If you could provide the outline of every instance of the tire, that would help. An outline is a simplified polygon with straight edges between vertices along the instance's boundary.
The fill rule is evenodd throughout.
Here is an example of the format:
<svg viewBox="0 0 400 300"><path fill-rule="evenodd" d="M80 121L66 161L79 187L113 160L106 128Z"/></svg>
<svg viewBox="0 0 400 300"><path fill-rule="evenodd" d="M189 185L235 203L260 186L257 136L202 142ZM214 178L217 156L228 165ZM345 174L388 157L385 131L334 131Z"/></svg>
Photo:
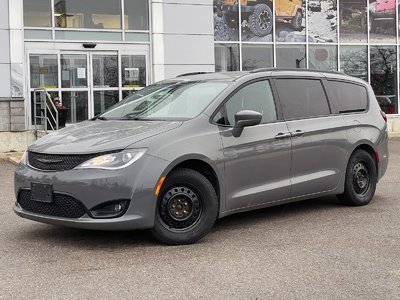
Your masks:
<svg viewBox="0 0 400 300"><path fill-rule="evenodd" d="M265 36L271 33L273 20L271 8L266 4L257 4L254 8L253 12L249 17L249 23L250 29L254 35L262 37Z"/></svg>
<svg viewBox="0 0 400 300"><path fill-rule="evenodd" d="M366 205L370 203L375 193L377 181L377 171L375 162L369 153L363 150L358 150L351 155L346 171L345 184L344 193L338 196L339 199L343 204L353 206L359 206Z"/></svg>
<svg viewBox="0 0 400 300"><path fill-rule="evenodd" d="M216 221L218 213L218 199L215 191L211 183L202 174L190 169L182 168L175 171L167 177L163 185L158 198L154 227L151 231L154 238L162 243L170 245L181 245L195 243L206 235L210 230Z"/></svg>
<svg viewBox="0 0 400 300"><path fill-rule="evenodd" d="M302 22L303 16L301 11L299 10L298 9L294 17L292 18L291 23L292 28L298 31L300 31L302 28Z"/></svg>
<svg viewBox="0 0 400 300"><path fill-rule="evenodd" d="M238 21L235 22L235 20L233 16L231 15L233 14L224 13L223 16L223 18L225 25L229 27L230 28L234 28L234 29L236 28L237 30L238 26Z"/></svg>

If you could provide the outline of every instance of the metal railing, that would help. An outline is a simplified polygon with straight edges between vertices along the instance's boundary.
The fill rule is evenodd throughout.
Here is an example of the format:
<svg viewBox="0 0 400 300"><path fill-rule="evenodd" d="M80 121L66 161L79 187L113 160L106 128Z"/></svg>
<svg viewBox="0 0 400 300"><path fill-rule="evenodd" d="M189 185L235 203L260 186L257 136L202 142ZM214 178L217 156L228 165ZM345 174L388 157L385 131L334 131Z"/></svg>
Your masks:
<svg viewBox="0 0 400 300"><path fill-rule="evenodd" d="M46 89L35 89L33 93L34 115L34 132L36 140L38 136L38 121L39 119L42 126L44 120L44 130L47 135L49 129L48 125L50 126L50 130L54 131L59 129L59 116L58 111L56 107L51 98L51 96ZM38 115L38 105L40 105L40 110L39 108L40 115ZM37 96L39 93L39 102Z"/></svg>

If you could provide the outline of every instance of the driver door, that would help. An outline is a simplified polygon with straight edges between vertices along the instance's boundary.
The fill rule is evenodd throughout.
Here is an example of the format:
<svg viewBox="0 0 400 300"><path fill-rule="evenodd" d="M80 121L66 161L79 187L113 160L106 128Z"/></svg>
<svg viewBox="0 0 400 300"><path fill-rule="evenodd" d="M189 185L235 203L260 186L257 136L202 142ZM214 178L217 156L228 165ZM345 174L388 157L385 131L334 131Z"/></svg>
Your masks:
<svg viewBox="0 0 400 300"><path fill-rule="evenodd" d="M226 210L236 210L247 207L261 205L290 197L291 184L290 179L291 157L291 140L286 123L279 118L269 81L264 79L246 85L229 98L214 118L214 120L219 126L223 147L225 167ZM243 110L251 110L259 112L263 115L261 124L245 128L239 137L233 137L232 128L234 124L234 117L236 113Z"/></svg>

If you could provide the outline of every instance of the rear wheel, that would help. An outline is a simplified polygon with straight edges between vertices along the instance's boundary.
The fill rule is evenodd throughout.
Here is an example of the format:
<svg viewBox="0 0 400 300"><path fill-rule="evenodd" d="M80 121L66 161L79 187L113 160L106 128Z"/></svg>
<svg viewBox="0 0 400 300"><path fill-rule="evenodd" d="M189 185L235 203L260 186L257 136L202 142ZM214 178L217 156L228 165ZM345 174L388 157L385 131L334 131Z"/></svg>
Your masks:
<svg viewBox="0 0 400 300"><path fill-rule="evenodd" d="M377 181L377 172L375 162L369 153L363 150L358 150L353 153L349 161L346 172L345 185L345 189L343 194L338 196L342 203L348 205L357 206L366 205L370 203L375 193Z"/></svg>
<svg viewBox="0 0 400 300"><path fill-rule="evenodd" d="M298 10L295 15L292 19L291 24L293 28L294 29L298 31L301 30L302 26L302 22L303 16L301 11L299 10Z"/></svg>
<svg viewBox="0 0 400 300"><path fill-rule="evenodd" d="M155 225L152 231L153 236L160 242L171 245L190 244L199 240L207 234L214 224L216 220L218 212L218 201L216 193L212 185L202 174L190 169L183 168L175 171L167 177L158 198L158 202L155 220Z"/></svg>
<svg viewBox="0 0 400 300"><path fill-rule="evenodd" d="M273 20L271 8L266 4L257 4L254 8L254 10L252 14L251 14L249 18L249 22L250 28L253 33L254 34L261 37L265 36L271 32L272 28L272 24Z"/></svg>

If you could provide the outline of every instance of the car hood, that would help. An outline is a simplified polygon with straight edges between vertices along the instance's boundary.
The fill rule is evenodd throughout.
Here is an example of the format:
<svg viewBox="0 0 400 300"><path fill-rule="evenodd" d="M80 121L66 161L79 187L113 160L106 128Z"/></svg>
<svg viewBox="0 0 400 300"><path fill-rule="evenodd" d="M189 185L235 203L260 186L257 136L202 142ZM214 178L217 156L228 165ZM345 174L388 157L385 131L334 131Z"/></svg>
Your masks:
<svg viewBox="0 0 400 300"><path fill-rule="evenodd" d="M105 121L98 120L94 121L87 121L66 127L60 130L56 133L52 133L38 140L29 147L29 151L41 153L54 154L71 154L94 153L123 149L131 145L140 141L159 134L168 131L178 128L182 123L177 121L123 121L111 120Z"/></svg>

